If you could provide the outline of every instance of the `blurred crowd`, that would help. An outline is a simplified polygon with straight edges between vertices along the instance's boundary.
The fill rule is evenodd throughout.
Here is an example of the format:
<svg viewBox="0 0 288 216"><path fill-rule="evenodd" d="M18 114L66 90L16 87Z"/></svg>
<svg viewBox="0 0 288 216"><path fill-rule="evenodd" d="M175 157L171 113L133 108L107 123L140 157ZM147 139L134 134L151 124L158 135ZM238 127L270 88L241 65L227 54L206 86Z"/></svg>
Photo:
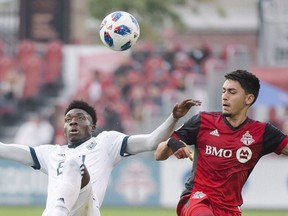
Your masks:
<svg viewBox="0 0 288 216"><path fill-rule="evenodd" d="M5 116L3 122L8 124L13 121L15 116L19 117L19 113L35 109L39 103L44 102L45 95L52 93L56 90L61 80L62 52L62 43L59 41L52 41L46 44L37 44L28 40L23 40L16 46L15 50L9 49L4 42L0 41L0 81L1 85L0 90L0 116Z"/></svg>
<svg viewBox="0 0 288 216"><path fill-rule="evenodd" d="M95 135L104 130L115 130L127 133L131 133L145 118L145 113L156 115L162 115L165 97L177 101L179 95L183 94L191 97L186 91L189 86L188 79L202 84L210 61L226 61L227 55L225 46L216 56L208 44L204 44L197 48L188 50L178 44L172 44L161 46L146 44L132 51L130 60L126 62L115 70L109 73L97 70L91 71L89 75L84 77L78 77L77 93L67 100L82 99L94 105L98 116L97 129ZM62 45L61 41L52 41L44 45L35 44L31 41L21 41L14 52L8 53L4 43L0 43L0 109L1 125L22 124L18 130L15 140L26 140L26 137L33 136L33 132L39 135L33 137L40 143L53 143L64 144L63 127L63 114L66 102L53 101L50 106L49 98L53 99L59 95L63 87L61 74L63 60ZM276 121L278 113L270 113L271 119L279 127L288 131L288 120ZM30 113L22 122L16 121L22 119L23 113ZM47 132L48 136L41 135L41 130Z"/></svg>

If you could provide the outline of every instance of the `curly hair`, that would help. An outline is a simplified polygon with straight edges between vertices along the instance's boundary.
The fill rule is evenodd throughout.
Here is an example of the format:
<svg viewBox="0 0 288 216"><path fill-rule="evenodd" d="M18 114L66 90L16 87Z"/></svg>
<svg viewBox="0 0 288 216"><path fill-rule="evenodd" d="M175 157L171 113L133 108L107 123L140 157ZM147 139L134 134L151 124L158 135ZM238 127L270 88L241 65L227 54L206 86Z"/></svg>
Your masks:
<svg viewBox="0 0 288 216"><path fill-rule="evenodd" d="M97 121L97 119L96 110L90 105L86 102L81 100L75 100L71 102L66 109L64 115L66 115L70 110L75 109L80 109L85 111L91 116L93 124L95 125Z"/></svg>

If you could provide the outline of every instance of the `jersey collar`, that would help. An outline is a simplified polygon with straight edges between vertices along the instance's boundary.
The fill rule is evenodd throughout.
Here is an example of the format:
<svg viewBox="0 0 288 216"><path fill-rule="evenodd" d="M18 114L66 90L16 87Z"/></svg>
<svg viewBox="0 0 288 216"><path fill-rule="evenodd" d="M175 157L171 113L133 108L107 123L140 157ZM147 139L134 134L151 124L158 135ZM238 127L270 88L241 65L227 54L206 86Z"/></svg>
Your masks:
<svg viewBox="0 0 288 216"><path fill-rule="evenodd" d="M226 118L227 117L223 116L224 121L227 126L231 129L235 131L240 128L244 125L247 124L245 123L249 120L248 116L243 123L236 127L233 127Z"/></svg>
<svg viewBox="0 0 288 216"><path fill-rule="evenodd" d="M68 143L68 148L75 148L84 143L92 137L89 137L85 139L76 143Z"/></svg>

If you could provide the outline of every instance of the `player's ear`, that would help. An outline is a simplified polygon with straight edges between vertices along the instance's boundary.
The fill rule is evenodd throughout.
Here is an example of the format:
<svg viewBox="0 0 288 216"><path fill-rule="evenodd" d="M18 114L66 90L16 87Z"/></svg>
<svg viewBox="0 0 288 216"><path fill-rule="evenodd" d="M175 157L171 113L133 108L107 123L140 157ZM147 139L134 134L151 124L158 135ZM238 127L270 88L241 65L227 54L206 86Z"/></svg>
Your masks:
<svg viewBox="0 0 288 216"><path fill-rule="evenodd" d="M246 103L247 105L251 105L254 101L255 100L255 96L252 94L248 94L246 97Z"/></svg>
<svg viewBox="0 0 288 216"><path fill-rule="evenodd" d="M96 124L91 124L91 130L93 133L96 129Z"/></svg>

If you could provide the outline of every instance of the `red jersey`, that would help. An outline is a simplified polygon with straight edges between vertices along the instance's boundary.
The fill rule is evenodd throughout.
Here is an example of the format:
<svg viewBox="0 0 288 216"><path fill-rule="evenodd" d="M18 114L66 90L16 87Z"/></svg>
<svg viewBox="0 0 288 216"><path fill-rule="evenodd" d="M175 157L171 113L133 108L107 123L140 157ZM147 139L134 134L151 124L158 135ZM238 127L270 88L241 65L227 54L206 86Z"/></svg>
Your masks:
<svg viewBox="0 0 288 216"><path fill-rule="evenodd" d="M188 145L195 145L194 161L191 176L185 184L185 189L182 195L198 191L206 194L213 205L218 208L232 211L242 205L242 200L241 191L243 186L256 164L262 156L273 152L280 154L282 150L288 142L288 137L279 130L270 124L257 121L248 118L238 127L233 127L220 112L207 113L203 112L194 116L173 133L173 137L180 139Z"/></svg>

